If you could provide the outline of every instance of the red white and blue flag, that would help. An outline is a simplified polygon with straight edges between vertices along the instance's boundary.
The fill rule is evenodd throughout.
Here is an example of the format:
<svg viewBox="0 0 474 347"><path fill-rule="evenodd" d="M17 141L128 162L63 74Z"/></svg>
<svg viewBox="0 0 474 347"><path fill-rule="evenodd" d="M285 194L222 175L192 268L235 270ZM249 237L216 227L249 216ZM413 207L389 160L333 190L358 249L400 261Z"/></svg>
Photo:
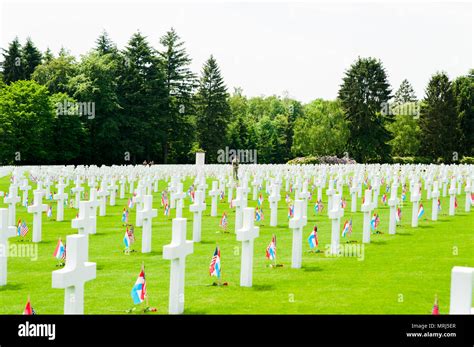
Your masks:
<svg viewBox="0 0 474 347"><path fill-rule="evenodd" d="M309 244L311 249L318 247L319 244L317 230L317 226L314 226L313 230L310 234L310 235L308 239Z"/></svg>
<svg viewBox="0 0 474 347"><path fill-rule="evenodd" d="M59 239L53 255L56 259L60 260L64 260L66 257L66 249L60 238Z"/></svg>
<svg viewBox="0 0 474 347"><path fill-rule="evenodd" d="M36 313L32 306L31 307L30 298L28 298L28 300L26 304L25 308L23 312L23 315L35 315Z"/></svg>
<svg viewBox="0 0 474 347"><path fill-rule="evenodd" d="M221 227L225 230L227 229L228 222L227 219L227 214L228 213L224 212L221 218L219 225Z"/></svg>
<svg viewBox="0 0 474 347"><path fill-rule="evenodd" d="M134 304L139 304L143 302L145 300L146 296L146 282L145 275L143 267L132 289L131 294Z"/></svg>
<svg viewBox="0 0 474 347"><path fill-rule="evenodd" d="M219 247L216 247L215 251L212 258L209 269L210 276L215 276L220 279L221 273L220 255L220 251Z"/></svg>
<svg viewBox="0 0 474 347"><path fill-rule="evenodd" d="M276 235L273 235L270 244L267 246L266 251L266 258L270 260L275 260L276 258Z"/></svg>
<svg viewBox="0 0 474 347"><path fill-rule="evenodd" d="M417 218L419 219L423 216L424 212L424 208L422 204L419 205L419 206Z"/></svg>

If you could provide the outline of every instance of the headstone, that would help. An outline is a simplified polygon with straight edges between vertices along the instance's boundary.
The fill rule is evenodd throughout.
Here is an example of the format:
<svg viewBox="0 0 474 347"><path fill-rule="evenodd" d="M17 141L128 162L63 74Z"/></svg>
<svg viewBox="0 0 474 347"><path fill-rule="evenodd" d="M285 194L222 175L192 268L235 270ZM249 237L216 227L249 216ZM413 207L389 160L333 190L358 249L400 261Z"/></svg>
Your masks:
<svg viewBox="0 0 474 347"><path fill-rule="evenodd" d="M99 203L99 216L106 216L106 209L107 197L109 193L107 189L107 184L104 178L101 182L101 185L99 190L97 194Z"/></svg>
<svg viewBox="0 0 474 347"><path fill-rule="evenodd" d="M438 183L438 181L434 181L433 184L433 189L431 193L432 203L432 221L437 221L438 217L438 199L440 195Z"/></svg>
<svg viewBox="0 0 474 347"><path fill-rule="evenodd" d="M388 205L390 210L389 223L389 234L393 235L394 234L396 233L396 217L398 202L397 192L398 190L398 185L394 182L391 187L391 195L388 201Z"/></svg>
<svg viewBox="0 0 474 347"><path fill-rule="evenodd" d="M71 228L78 229L78 233L81 235L86 235L86 236L95 232L94 227L96 221L96 217L91 215L91 203L88 201L80 201L79 206L79 212L77 218L72 219L71 224Z"/></svg>
<svg viewBox="0 0 474 347"><path fill-rule="evenodd" d="M455 208L456 190L456 183L455 178L452 178L450 187L449 192L450 197L449 204L449 216L454 216L455 214Z"/></svg>
<svg viewBox="0 0 474 347"><path fill-rule="evenodd" d="M182 314L184 311L184 295L185 273L185 262L186 256L193 253L193 242L186 240L186 218L174 218L172 224L172 243L163 247L163 259L171 260L170 277L169 306L169 314Z"/></svg>
<svg viewBox="0 0 474 347"><path fill-rule="evenodd" d="M418 227L418 217L419 203L421 198L419 188L419 183L415 182L413 185L411 193L410 200L412 203L412 221L411 226L414 227Z"/></svg>
<svg viewBox="0 0 474 347"><path fill-rule="evenodd" d="M450 314L474 314L474 309L472 306L474 274L474 268L468 267L464 267L456 266L452 268L451 277L450 306Z"/></svg>
<svg viewBox="0 0 474 347"><path fill-rule="evenodd" d="M237 187L236 199L233 200L233 205L236 209L235 216L235 232L237 232L237 230L241 229L242 225L243 211L243 209L247 207L247 202L243 197L243 188L241 187Z"/></svg>
<svg viewBox="0 0 474 347"><path fill-rule="evenodd" d="M220 193L219 189L218 188L218 181L213 181L212 184L212 188L209 192L209 196L211 196L211 216L213 217L217 216L217 200Z"/></svg>
<svg viewBox="0 0 474 347"><path fill-rule="evenodd" d="M332 198L333 196L336 192L334 188L334 180L332 179L330 179L329 183L329 187L326 191L326 194L328 198L328 216L332 209L332 205L333 203Z"/></svg>
<svg viewBox="0 0 474 347"><path fill-rule="evenodd" d="M63 221L64 219L64 203L67 198L68 198L68 194L64 192L65 185L62 180L62 178L59 178L59 181L57 185L58 193L54 194L53 199L57 201L57 216L56 221Z"/></svg>
<svg viewBox="0 0 474 347"><path fill-rule="evenodd" d="M152 209L153 195L144 195L144 204L143 209L137 212L141 216L139 217L142 222L143 227L142 228L142 253L147 253L151 252L152 230L152 219L157 217L157 209Z"/></svg>
<svg viewBox="0 0 474 347"><path fill-rule="evenodd" d="M185 198L187 193L183 192L183 183L179 182L176 186L176 190L173 194L172 192L173 199L176 203L176 218L182 218L183 202L184 198Z"/></svg>
<svg viewBox="0 0 474 347"><path fill-rule="evenodd" d="M361 207L361 211L363 212L363 243L370 243L370 225L371 215L374 208L374 205L371 200L372 198L372 193L370 189L366 189L368 190L365 190L364 202Z"/></svg>
<svg viewBox="0 0 474 347"><path fill-rule="evenodd" d="M352 185L350 189L351 199L351 212L354 213L357 211L357 196L358 188L357 184L358 182L356 177L354 176L353 178Z"/></svg>
<svg viewBox="0 0 474 347"><path fill-rule="evenodd" d="M469 175L466 180L465 193L465 212L470 212L471 202L472 204L471 193L473 192L471 178Z"/></svg>
<svg viewBox="0 0 474 347"><path fill-rule="evenodd" d="M67 249L66 263L64 269L53 271L52 276L52 288L65 288L64 309L64 314L84 314L84 283L96 278L96 263L88 262L88 247L87 236L83 235L69 235L66 243Z"/></svg>
<svg viewBox="0 0 474 347"><path fill-rule="evenodd" d="M16 227L8 225L8 209L2 207L0 210L0 286L3 286L7 284L7 267L8 249L9 251L8 243L8 239L12 237L16 236Z"/></svg>
<svg viewBox="0 0 474 347"><path fill-rule="evenodd" d="M16 204L20 202L20 198L17 194L17 186L13 184L11 184L9 188L9 191L8 196L4 198L4 203L8 204L8 220L9 226L15 226L16 224Z"/></svg>
<svg viewBox="0 0 474 347"><path fill-rule="evenodd" d="M203 192L198 189L195 193L195 199L193 204L189 206L190 212L192 212L194 216L193 219L193 242L201 242L201 231L202 217L202 213L206 208L206 204L203 200L202 196Z"/></svg>
<svg viewBox="0 0 474 347"><path fill-rule="evenodd" d="M29 213L33 213L33 232L32 241L36 243L41 242L42 238L42 213L47 211L49 205L42 204L43 192L34 190L34 198L33 205L28 206L27 211Z"/></svg>
<svg viewBox="0 0 474 347"><path fill-rule="evenodd" d="M329 214L329 218L332 220L331 233L331 241L330 254L335 255L339 253L340 235L340 221L344 214L344 210L341 206L341 195L337 194L333 196L333 206Z"/></svg>
<svg viewBox="0 0 474 347"><path fill-rule="evenodd" d="M118 187L115 182L115 180L113 177L110 182L110 184L107 188L109 191L109 205L111 206L115 206L116 202L116 194Z"/></svg>
<svg viewBox="0 0 474 347"><path fill-rule="evenodd" d="M303 228L307 223L307 218L303 214L303 208L304 200L295 200L294 205L294 216L289 221L289 228L293 230L292 253L292 261L291 268L301 268L302 256L302 234Z"/></svg>
<svg viewBox="0 0 474 347"><path fill-rule="evenodd" d="M277 226L278 220L278 203L281 197L280 196L280 186L274 183L271 186L271 193L269 197L270 207L271 212L270 221L270 226Z"/></svg>
<svg viewBox="0 0 474 347"><path fill-rule="evenodd" d="M259 227L254 226L254 208L245 208L243 212L243 224L241 228L236 231L236 235L237 241L242 242L240 286L247 287L252 287L253 259L254 239L259 236Z"/></svg>
<svg viewBox="0 0 474 347"><path fill-rule="evenodd" d="M81 194L84 190L85 189L81 186L82 184L81 178L78 174L75 181L76 185L72 190L72 191L75 195L75 201L74 208L79 208L79 203L81 199Z"/></svg>

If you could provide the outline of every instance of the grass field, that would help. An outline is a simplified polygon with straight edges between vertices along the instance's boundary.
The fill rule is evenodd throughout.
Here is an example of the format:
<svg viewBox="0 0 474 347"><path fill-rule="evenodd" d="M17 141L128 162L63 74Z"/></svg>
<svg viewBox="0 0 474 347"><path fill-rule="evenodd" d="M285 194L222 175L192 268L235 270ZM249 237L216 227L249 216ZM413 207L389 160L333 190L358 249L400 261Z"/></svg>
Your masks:
<svg viewBox="0 0 474 347"><path fill-rule="evenodd" d="M186 258L185 313L190 314L430 314L436 293L439 297L440 313L445 314L449 309L450 274L453 266L474 266L474 211L464 213L464 193L458 197L459 206L455 217L447 217L449 197L441 198L442 209L437 222L431 222L431 203L423 190L425 213L417 228L411 228L411 203L406 203L402 210L402 225L398 227L396 235L388 235L388 208L379 202L380 230L383 234L371 235L372 243L364 245L364 259L355 257L328 257L321 253L309 253L307 239L313 225L317 225L321 251L330 242L331 222L327 217L326 194L322 195L326 209L318 216L313 211L315 193L308 207L308 223L303 232L303 265L301 269L291 269L291 249L292 231L288 228L287 207L282 190L282 198L279 204L279 227L269 227L270 211L266 194L264 204L265 220L260 223L260 237L255 240L253 288L239 287L240 269L240 244L233 233L235 212L229 209L227 198L218 204L218 217L210 217L210 198L203 216L202 242L194 245L194 253ZM128 256L124 254L122 241L125 229L122 225L121 216L129 195L123 200L118 199L115 207L107 206L107 217L98 217L97 234L89 236L89 260L97 263L97 278L85 285L85 314L112 314L123 313L134 305L129 293L139 274L141 263L145 264L150 307L156 307L159 314L167 314L170 262L162 258L162 247L171 242L171 217L165 217L160 202L160 192L154 195L154 207L160 209L153 224L152 253L141 255L141 228L135 228L136 241L132 248L137 250ZM71 220L77 213L75 209L65 208L65 222L55 222L57 202L53 202L53 218L43 217L43 241L38 244L38 257L36 261L23 257L10 257L8 261L8 284L0 289L0 314L21 314L29 294L36 313L41 314L63 314L64 290L51 288L51 272L58 269L53 253L58 239L78 231L71 228ZM217 242L221 248L222 279L230 285L218 287L211 285L216 278L209 276L208 267ZM345 194L348 205L340 227L346 219L353 218L353 239L360 244L362 239L362 212L350 214L350 198L346 187ZM277 236L277 261L285 266L278 268L268 268L269 261L265 259L265 250L274 232ZM28 237L31 241L32 217L20 203L17 207L17 217L26 220L30 230ZM183 216L188 219L186 236L192 240L192 216L189 211L190 200L186 198ZM218 233L220 217L225 210L229 213L229 234ZM8 191L9 177L0 178L0 190ZM249 193L249 207L255 207L257 203ZM135 222L135 207L130 214L130 222ZM11 243L26 243L16 238L9 239ZM166 182L160 181L159 192L166 187ZM186 190L192 182L188 179L183 186ZM0 207L7 207L1 200Z"/></svg>

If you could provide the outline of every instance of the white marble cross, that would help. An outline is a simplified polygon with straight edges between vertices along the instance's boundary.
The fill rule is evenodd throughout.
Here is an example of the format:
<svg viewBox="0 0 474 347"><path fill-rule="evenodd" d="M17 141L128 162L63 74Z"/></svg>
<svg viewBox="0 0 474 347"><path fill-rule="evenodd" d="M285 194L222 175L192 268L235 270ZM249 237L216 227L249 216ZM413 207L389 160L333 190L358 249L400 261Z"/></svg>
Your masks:
<svg viewBox="0 0 474 347"><path fill-rule="evenodd" d="M340 242L340 221L344 214L344 210L341 206L341 197L338 193L333 196L333 206L329 214L329 218L332 220L331 233L331 241L330 254L334 255L339 254Z"/></svg>
<svg viewBox="0 0 474 347"><path fill-rule="evenodd" d="M17 190L18 186L14 184L10 184L8 196L4 198L4 203L8 204L8 222L9 226L15 226L16 224L16 204L20 202L20 198L17 194L18 192Z"/></svg>
<svg viewBox="0 0 474 347"><path fill-rule="evenodd" d="M356 176L354 175L351 188L350 187L351 201L351 212L354 213L357 211L357 199L358 185L358 181Z"/></svg>
<svg viewBox="0 0 474 347"><path fill-rule="evenodd" d="M90 191L89 201L91 224L92 224L91 229L91 234L96 234L97 216L97 208L99 205L99 201L97 200L97 196L98 192L97 189L93 188Z"/></svg>
<svg viewBox="0 0 474 347"><path fill-rule="evenodd" d="M121 176L120 181L120 186L119 197L120 199L124 199L125 197L125 190L126 178L123 176Z"/></svg>
<svg viewBox="0 0 474 347"><path fill-rule="evenodd" d="M88 246L87 235L67 235L67 250L66 263L64 268L52 272L52 287L55 288L65 289L64 306L64 314L84 314L84 286L85 282L92 280L96 278L96 263L88 262Z"/></svg>
<svg viewBox="0 0 474 347"><path fill-rule="evenodd" d="M212 184L212 188L209 192L209 196L211 196L211 217L213 217L217 216L217 200L220 193L219 189L218 188L218 181L213 181Z"/></svg>
<svg viewBox="0 0 474 347"><path fill-rule="evenodd" d="M55 195L54 193L53 199L57 201L57 216L56 221L63 221L64 217L64 201L68 198L68 194L64 192L65 185L63 182L61 177L60 176L57 186L58 191Z"/></svg>
<svg viewBox="0 0 474 347"><path fill-rule="evenodd" d="M440 195L439 189L439 185L438 181L434 181L433 184L433 189L431 193L432 203L432 221L437 221L438 217L438 199Z"/></svg>
<svg viewBox="0 0 474 347"><path fill-rule="evenodd" d="M242 242L241 264L240 281L240 286L247 287L252 287L253 261L254 245L254 241L259 235L259 227L254 226L254 209L246 207L243 212L243 224L241 228L236 231L236 235L237 241Z"/></svg>
<svg viewBox="0 0 474 347"><path fill-rule="evenodd" d="M363 243L370 243L370 223L372 211L374 209L375 205L371 202L372 196L372 192L369 188L365 190L364 202L361 207L361 211L363 212Z"/></svg>
<svg viewBox="0 0 474 347"><path fill-rule="evenodd" d="M109 193L107 189L107 183L105 182L105 178L101 181L101 185L99 190L97 193L97 195L99 203L99 216L106 216L106 209L107 197Z"/></svg>
<svg viewBox="0 0 474 347"><path fill-rule="evenodd" d="M110 181L110 183L107 188L109 192L109 205L111 206L115 206L116 204L116 194L118 187L114 178L113 177Z"/></svg>
<svg viewBox="0 0 474 347"><path fill-rule="evenodd" d="M71 228L78 229L78 233L82 235L86 235L91 234L96 232L94 226L96 222L96 217L91 214L92 210L91 209L91 201L80 201L79 206L79 217L72 219L71 224Z"/></svg>
<svg viewBox="0 0 474 347"><path fill-rule="evenodd" d="M193 204L189 206L189 210L193 213L193 242L201 242L201 231L202 217L202 213L206 208L206 204L203 200L203 192L200 190L195 190L195 199Z"/></svg>
<svg viewBox="0 0 474 347"><path fill-rule="evenodd" d="M81 197L81 192L85 191L83 190L85 189L81 186L82 184L81 178L82 177L78 176L76 178L76 185L72 190L72 191L75 195L75 201L74 208L79 208L79 204Z"/></svg>
<svg viewBox="0 0 474 347"><path fill-rule="evenodd" d="M22 183L19 188L22 190L22 205L24 206L26 203L28 199L28 192L32 187L28 184L28 180L26 179L25 178L22 182Z"/></svg>
<svg viewBox="0 0 474 347"><path fill-rule="evenodd" d="M456 187L456 183L455 178L452 178L449 190L450 199L449 202L449 216L454 216L455 214L455 207L456 191L457 193Z"/></svg>
<svg viewBox="0 0 474 347"><path fill-rule="evenodd" d="M140 218L140 214L137 212L141 211L141 210L143 206L143 202L145 194L145 188L142 181L140 180L137 187L136 191L136 195L132 198L133 203L136 204L136 220L135 224L138 228L142 226L142 221Z"/></svg>
<svg viewBox="0 0 474 347"><path fill-rule="evenodd" d="M172 239L171 243L163 247L163 259L171 260L170 277L169 306L169 314L182 314L184 310L185 266L185 262L186 256L193 253L193 242L186 240L186 218L174 218L172 222Z"/></svg>
<svg viewBox="0 0 474 347"><path fill-rule="evenodd" d="M16 227L8 225L8 209L2 207L0 210L0 286L3 286L7 284L7 263L9 247L8 246L8 239L12 237L16 236Z"/></svg>
<svg viewBox="0 0 474 347"><path fill-rule="evenodd" d="M271 214L270 222L270 226L277 226L278 220L278 203L281 198L280 193L280 186L274 183L271 186L271 193L269 197L270 206Z"/></svg>
<svg viewBox="0 0 474 347"><path fill-rule="evenodd" d="M307 217L303 216L304 204L304 200L294 200L294 216L289 221L289 228L293 230L292 253L292 261L291 268L301 268L302 256L302 234L303 228L307 223Z"/></svg>
<svg viewBox="0 0 474 347"><path fill-rule="evenodd" d="M469 175L466 179L465 194L465 212L470 212L471 202L472 204L471 198L471 194L473 190L472 185L471 177Z"/></svg>
<svg viewBox="0 0 474 347"><path fill-rule="evenodd" d="M397 197L398 185L394 182L391 187L391 195L388 201L388 205L390 209L389 224L389 234L395 234L396 232L396 219L397 207L399 202Z"/></svg>
<svg viewBox="0 0 474 347"><path fill-rule="evenodd" d="M33 213L33 232L32 241L36 243L41 242L42 238L42 213L47 211L49 205L45 204L42 204L43 194L45 194L41 191L36 191L35 189L34 194L34 198L33 205L28 206L27 211L29 213Z"/></svg>
<svg viewBox="0 0 474 347"><path fill-rule="evenodd" d="M328 216L332 209L333 203L332 198L333 196L336 192L334 188L334 180L332 179L330 179L329 183L329 187L326 191L326 194L328 198Z"/></svg>
<svg viewBox="0 0 474 347"><path fill-rule="evenodd" d="M450 306L450 314L474 314L473 301L472 303L473 294L474 272L474 268L468 267L464 267L456 266L452 268L451 277Z"/></svg>
<svg viewBox="0 0 474 347"><path fill-rule="evenodd" d="M236 209L235 218L235 232L241 228L242 227L243 209L247 207L247 201L243 196L243 188L241 187L237 187L236 194L236 199L233 200L233 205Z"/></svg>
<svg viewBox="0 0 474 347"><path fill-rule="evenodd" d="M258 176L256 175L255 175L251 185L252 185L253 190L252 191L252 200L255 201L257 200L258 196L258 188L261 182Z"/></svg>
<svg viewBox="0 0 474 347"><path fill-rule="evenodd" d="M176 218L182 218L183 203L183 199L187 196L185 192L183 192L183 183L179 182L178 182L176 186L176 188L175 192L171 194L173 197L173 199L176 203Z"/></svg>
<svg viewBox="0 0 474 347"><path fill-rule="evenodd" d="M140 216L140 221L141 219L143 225L142 232L142 253L147 253L151 252L152 227L152 222L153 218L157 217L157 209L152 209L153 195L144 195L144 204L143 209L137 212Z"/></svg>
<svg viewBox="0 0 474 347"><path fill-rule="evenodd" d="M413 185L411 192L410 200L412 203L412 221L411 226L414 227L418 227L418 216L419 204L421 197L419 191L419 183L416 181Z"/></svg>
<svg viewBox="0 0 474 347"><path fill-rule="evenodd" d="M302 186L302 190L298 193L298 199L304 200L303 201L303 216L306 217L307 217L307 209L308 201L310 196L310 192L308 190L308 181L305 179Z"/></svg>

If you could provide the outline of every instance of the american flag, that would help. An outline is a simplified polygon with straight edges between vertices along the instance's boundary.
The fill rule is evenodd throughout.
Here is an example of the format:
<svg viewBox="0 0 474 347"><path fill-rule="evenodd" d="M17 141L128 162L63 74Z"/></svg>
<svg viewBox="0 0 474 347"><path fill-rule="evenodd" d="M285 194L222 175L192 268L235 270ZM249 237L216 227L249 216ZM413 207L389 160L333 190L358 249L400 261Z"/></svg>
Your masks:
<svg viewBox="0 0 474 347"><path fill-rule="evenodd" d="M25 236L26 236L29 231L28 227L25 221L23 221L20 227L20 236L24 237Z"/></svg>
<svg viewBox="0 0 474 347"><path fill-rule="evenodd" d="M216 247L215 251L212 258L209 269L210 276L215 276L218 278L220 278L221 273L220 258L220 251L219 247Z"/></svg>

